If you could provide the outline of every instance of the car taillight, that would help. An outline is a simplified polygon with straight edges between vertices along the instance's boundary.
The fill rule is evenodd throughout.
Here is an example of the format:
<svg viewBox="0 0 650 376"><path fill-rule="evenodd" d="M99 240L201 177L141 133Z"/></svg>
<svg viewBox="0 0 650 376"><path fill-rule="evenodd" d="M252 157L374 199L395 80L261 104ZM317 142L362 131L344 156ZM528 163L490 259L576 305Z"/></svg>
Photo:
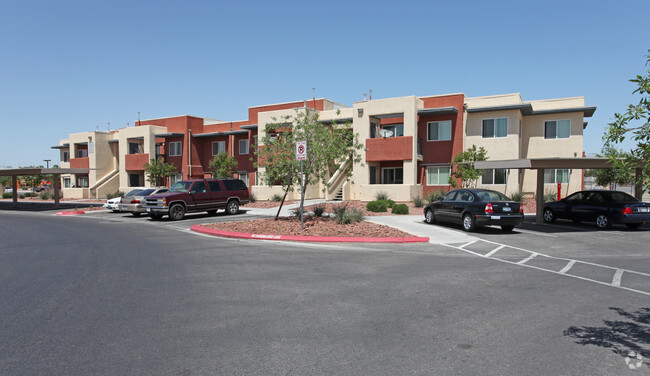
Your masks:
<svg viewBox="0 0 650 376"><path fill-rule="evenodd" d="M620 212L623 214L632 214L633 212L631 207L626 207Z"/></svg>
<svg viewBox="0 0 650 376"><path fill-rule="evenodd" d="M494 212L493 207L491 203L487 203L487 205L485 207L485 213L487 214L492 213Z"/></svg>
<svg viewBox="0 0 650 376"><path fill-rule="evenodd" d="M524 205L522 204L520 204L519 213L523 214L524 212Z"/></svg>
<svg viewBox="0 0 650 376"><path fill-rule="evenodd" d="M140 203L140 200L136 199L135 199L131 201L131 204L136 204Z"/></svg>

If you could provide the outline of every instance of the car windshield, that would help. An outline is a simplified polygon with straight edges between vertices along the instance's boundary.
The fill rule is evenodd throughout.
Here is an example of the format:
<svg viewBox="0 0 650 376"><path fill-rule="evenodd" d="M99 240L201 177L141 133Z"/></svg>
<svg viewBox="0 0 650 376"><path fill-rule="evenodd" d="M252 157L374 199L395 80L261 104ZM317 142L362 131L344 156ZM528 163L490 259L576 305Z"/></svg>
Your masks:
<svg viewBox="0 0 650 376"><path fill-rule="evenodd" d="M141 189L135 189L133 190L132 190L125 194L125 196L133 196L142 191Z"/></svg>
<svg viewBox="0 0 650 376"><path fill-rule="evenodd" d="M147 196L152 194L155 190L156 189L147 189L143 190L136 195L140 196Z"/></svg>
<svg viewBox="0 0 650 376"><path fill-rule="evenodd" d="M175 192L187 192L191 186L192 184L192 182L182 181L184 182L178 182L173 185L170 189L170 191Z"/></svg>
<svg viewBox="0 0 650 376"><path fill-rule="evenodd" d="M511 199L505 195L499 192L495 191L478 191L480 192L476 192L477 197L482 201L511 201Z"/></svg>

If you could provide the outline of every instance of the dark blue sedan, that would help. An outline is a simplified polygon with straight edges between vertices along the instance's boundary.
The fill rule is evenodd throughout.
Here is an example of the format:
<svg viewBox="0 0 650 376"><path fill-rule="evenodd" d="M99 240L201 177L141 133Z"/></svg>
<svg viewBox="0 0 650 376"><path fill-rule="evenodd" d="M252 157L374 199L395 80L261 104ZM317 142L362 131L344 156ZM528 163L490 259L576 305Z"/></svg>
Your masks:
<svg viewBox="0 0 650 376"><path fill-rule="evenodd" d="M626 193L618 191L600 190L589 190L574 193L561 200L545 203L543 211L543 217L545 221L550 223L559 218L572 220L576 222L586 221L595 223L599 229L609 229L613 223L624 224L629 228L636 229L644 223L650 222L650 203L645 203Z"/></svg>

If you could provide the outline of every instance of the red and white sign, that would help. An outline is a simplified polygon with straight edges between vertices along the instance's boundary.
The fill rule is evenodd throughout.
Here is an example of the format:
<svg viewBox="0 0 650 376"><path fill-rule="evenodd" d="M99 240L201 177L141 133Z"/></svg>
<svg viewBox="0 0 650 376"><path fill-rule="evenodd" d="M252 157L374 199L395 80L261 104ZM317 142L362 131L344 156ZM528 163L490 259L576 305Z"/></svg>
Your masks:
<svg viewBox="0 0 650 376"><path fill-rule="evenodd" d="M307 158L307 142L305 141L299 141L297 142L296 143L296 160L306 160Z"/></svg>

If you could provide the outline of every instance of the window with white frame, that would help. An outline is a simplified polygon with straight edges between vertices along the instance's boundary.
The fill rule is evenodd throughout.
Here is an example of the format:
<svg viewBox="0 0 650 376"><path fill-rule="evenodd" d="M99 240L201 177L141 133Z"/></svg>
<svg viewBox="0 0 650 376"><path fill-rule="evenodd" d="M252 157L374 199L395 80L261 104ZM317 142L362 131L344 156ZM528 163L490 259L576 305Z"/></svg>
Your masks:
<svg viewBox="0 0 650 376"><path fill-rule="evenodd" d="M225 145L225 141L214 141L216 142L212 142L212 155L215 156L221 153L225 153L226 152Z"/></svg>
<svg viewBox="0 0 650 376"><path fill-rule="evenodd" d="M383 178L382 181L383 184L403 184L403 167L396 167L394 168L383 168L382 171Z"/></svg>
<svg viewBox="0 0 650 376"><path fill-rule="evenodd" d="M427 185L449 185L450 170L450 166L427 166L426 175L426 179Z"/></svg>
<svg viewBox="0 0 650 376"><path fill-rule="evenodd" d="M170 187L174 185L177 182L183 180L183 178L182 173L174 173L170 175Z"/></svg>
<svg viewBox="0 0 650 376"><path fill-rule="evenodd" d="M507 180L507 173L506 169L485 169L481 179L481 183L485 185L498 184L506 184Z"/></svg>
<svg viewBox="0 0 650 376"><path fill-rule="evenodd" d="M239 140L239 154L249 154L249 143L248 139L243 139Z"/></svg>
<svg viewBox="0 0 650 376"><path fill-rule="evenodd" d="M427 141L436 141L451 140L451 121L447 120L448 121L428 122L427 125Z"/></svg>
<svg viewBox="0 0 650 376"><path fill-rule="evenodd" d="M248 188L249 184L249 175L247 171L242 171L238 172L238 174L239 179L240 179L245 183Z"/></svg>
<svg viewBox="0 0 650 376"><path fill-rule="evenodd" d="M81 176L77 178L77 187L87 188L89 186L88 181L88 177L86 176Z"/></svg>
<svg viewBox="0 0 650 376"><path fill-rule="evenodd" d="M569 182L569 177L570 169L546 169L544 172L544 184L551 184L562 183L564 184Z"/></svg>
<svg viewBox="0 0 650 376"><path fill-rule="evenodd" d="M391 125L388 125L382 126L382 130L386 130L392 132L392 135L387 137L399 137L403 136L404 128L403 124L395 124Z"/></svg>
<svg viewBox="0 0 650 376"><path fill-rule="evenodd" d="M494 119L484 119L482 122L482 138L494 138L507 137L508 131L508 118L496 118Z"/></svg>
<svg viewBox="0 0 650 376"><path fill-rule="evenodd" d="M571 123L570 120L554 120L552 121L545 121L544 126L544 139L570 138Z"/></svg>
<svg viewBox="0 0 650 376"><path fill-rule="evenodd" d="M169 156L181 156L182 154L182 145L181 141L172 141L174 142L169 142Z"/></svg>
<svg viewBox="0 0 650 376"><path fill-rule="evenodd" d="M63 177L63 187L66 188L70 188L71 186L71 179L69 177L65 177L64 179Z"/></svg>

